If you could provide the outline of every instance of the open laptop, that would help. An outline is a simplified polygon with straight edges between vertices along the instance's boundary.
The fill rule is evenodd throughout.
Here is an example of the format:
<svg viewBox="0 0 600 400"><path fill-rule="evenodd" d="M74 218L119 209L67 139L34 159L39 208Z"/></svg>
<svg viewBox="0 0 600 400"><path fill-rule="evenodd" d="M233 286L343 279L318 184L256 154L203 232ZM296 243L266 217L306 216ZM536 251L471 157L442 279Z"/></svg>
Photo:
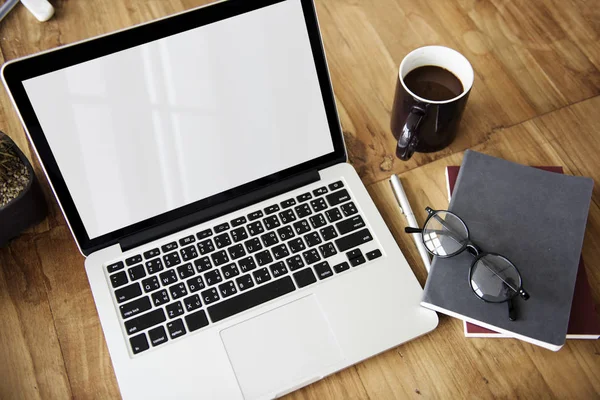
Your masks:
<svg viewBox="0 0 600 400"><path fill-rule="evenodd" d="M312 0L231 0L189 11L135 27L10 62L2 68L5 83L81 252L87 257L85 266L121 392L124 398L199 398L254 399L278 397L431 330L438 324L436 314L419 306L422 289L352 166L346 163L346 154Z"/></svg>

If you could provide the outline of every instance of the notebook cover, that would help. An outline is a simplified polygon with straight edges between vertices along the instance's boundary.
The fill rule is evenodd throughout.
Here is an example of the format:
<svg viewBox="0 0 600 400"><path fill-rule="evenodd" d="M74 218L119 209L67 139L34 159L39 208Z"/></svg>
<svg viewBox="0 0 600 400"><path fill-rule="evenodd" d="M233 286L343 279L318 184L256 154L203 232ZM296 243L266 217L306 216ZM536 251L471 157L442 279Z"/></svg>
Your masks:
<svg viewBox="0 0 600 400"><path fill-rule="evenodd" d="M452 258L434 258L424 291L422 305L435 310L529 342L556 351L564 346L580 256L591 196L593 181L589 178L569 176L548 172L467 150L459 173L449 209L459 215L469 227L471 239L483 249L505 255L519 268L524 282L524 287L531 295L530 300L515 299L519 320L509 321L506 303L496 304L485 303L473 294L466 276L474 258L466 251Z"/></svg>
<svg viewBox="0 0 600 400"><path fill-rule="evenodd" d="M594 303L582 256L580 258L575 287L566 339L596 339L600 338L600 318L597 313ZM466 337L495 338L511 338L511 336L496 332L468 322L464 322L464 332ZM456 166L448 166L446 172L449 200L455 185L460 167ZM562 167L558 166L535 167L537 168L556 173L563 173Z"/></svg>

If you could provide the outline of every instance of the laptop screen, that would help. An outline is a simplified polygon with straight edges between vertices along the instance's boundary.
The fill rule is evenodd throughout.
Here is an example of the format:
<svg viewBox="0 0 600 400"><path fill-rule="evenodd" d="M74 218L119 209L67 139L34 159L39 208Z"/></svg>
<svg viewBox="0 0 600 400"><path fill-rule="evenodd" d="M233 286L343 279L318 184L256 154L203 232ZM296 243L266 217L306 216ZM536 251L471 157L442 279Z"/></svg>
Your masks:
<svg viewBox="0 0 600 400"><path fill-rule="evenodd" d="M92 239L333 152L334 148L300 0L290 0L249 12L25 80L23 85L88 235Z"/></svg>

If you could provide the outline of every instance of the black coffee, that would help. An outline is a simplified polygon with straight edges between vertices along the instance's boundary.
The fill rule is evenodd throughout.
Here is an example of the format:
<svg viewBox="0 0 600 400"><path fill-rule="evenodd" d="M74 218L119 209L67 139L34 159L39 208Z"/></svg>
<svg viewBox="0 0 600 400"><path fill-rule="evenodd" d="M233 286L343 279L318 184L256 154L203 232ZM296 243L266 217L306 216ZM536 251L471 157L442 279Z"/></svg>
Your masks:
<svg viewBox="0 0 600 400"><path fill-rule="evenodd" d="M438 101L442 101L449 100L460 95L464 91L461 81L451 72L441 67L428 65L416 68L408 73L403 79L406 86L410 91L418 96L427 100Z"/></svg>

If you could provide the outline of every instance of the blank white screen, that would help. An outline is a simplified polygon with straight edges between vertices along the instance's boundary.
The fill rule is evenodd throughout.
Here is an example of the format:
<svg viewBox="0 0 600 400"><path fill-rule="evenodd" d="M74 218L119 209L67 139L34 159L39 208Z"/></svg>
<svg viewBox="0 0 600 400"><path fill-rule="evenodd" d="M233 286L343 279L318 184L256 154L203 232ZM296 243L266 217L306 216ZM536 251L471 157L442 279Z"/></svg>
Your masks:
<svg viewBox="0 0 600 400"><path fill-rule="evenodd" d="M333 152L333 145L327 121L300 1L291 0L23 81L24 86L88 234L91 239L329 153Z"/></svg>

